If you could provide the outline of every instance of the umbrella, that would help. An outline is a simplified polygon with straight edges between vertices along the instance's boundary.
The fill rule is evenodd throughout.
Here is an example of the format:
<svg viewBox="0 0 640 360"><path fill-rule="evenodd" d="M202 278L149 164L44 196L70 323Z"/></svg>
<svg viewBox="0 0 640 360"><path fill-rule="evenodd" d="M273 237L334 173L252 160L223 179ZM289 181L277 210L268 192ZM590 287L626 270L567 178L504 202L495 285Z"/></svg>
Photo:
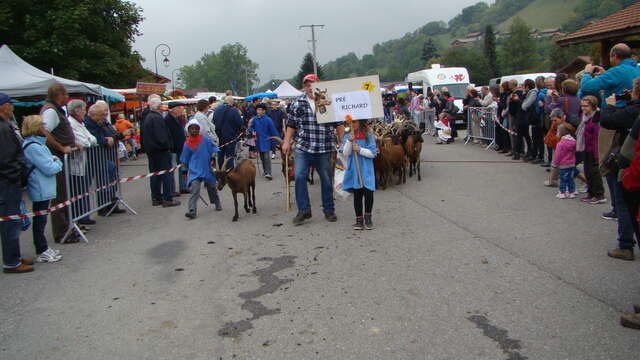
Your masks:
<svg viewBox="0 0 640 360"><path fill-rule="evenodd" d="M272 92L262 92L264 93L259 93L253 94L244 98L247 101L252 101L253 99L270 98L277 98L278 95L276 93Z"/></svg>

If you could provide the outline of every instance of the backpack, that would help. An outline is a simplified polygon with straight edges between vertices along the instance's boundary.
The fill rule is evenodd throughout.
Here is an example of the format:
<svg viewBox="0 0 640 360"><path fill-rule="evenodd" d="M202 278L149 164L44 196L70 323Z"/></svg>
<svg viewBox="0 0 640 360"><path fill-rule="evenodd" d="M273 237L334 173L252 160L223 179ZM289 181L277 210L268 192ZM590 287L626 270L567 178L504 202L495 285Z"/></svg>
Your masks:
<svg viewBox="0 0 640 360"><path fill-rule="evenodd" d="M21 176L21 185L24 189L28 184L28 180L32 172L35 170L36 166L34 165L29 169L25 172L23 168L23 173ZM31 145L37 143L34 141L30 141L24 145L22 149L24 154L24 150L25 150Z"/></svg>

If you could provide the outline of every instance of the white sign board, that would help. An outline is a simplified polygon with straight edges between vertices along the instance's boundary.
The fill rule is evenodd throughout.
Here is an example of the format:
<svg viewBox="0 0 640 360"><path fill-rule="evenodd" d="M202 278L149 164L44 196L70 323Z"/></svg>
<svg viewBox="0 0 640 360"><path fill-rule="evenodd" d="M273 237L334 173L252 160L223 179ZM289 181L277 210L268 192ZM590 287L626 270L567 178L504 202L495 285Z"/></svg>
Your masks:
<svg viewBox="0 0 640 360"><path fill-rule="evenodd" d="M354 119L367 119L372 118L372 114L371 99L368 91L361 90L359 91L340 93L335 93L331 94L334 112L336 119L345 119L348 114Z"/></svg>
<svg viewBox="0 0 640 360"><path fill-rule="evenodd" d="M367 76L330 81L318 82L314 84L315 103L316 107L316 116L318 123L343 122L349 116L354 120L370 119L375 118L384 118L384 113L380 88L379 75L373 75Z"/></svg>

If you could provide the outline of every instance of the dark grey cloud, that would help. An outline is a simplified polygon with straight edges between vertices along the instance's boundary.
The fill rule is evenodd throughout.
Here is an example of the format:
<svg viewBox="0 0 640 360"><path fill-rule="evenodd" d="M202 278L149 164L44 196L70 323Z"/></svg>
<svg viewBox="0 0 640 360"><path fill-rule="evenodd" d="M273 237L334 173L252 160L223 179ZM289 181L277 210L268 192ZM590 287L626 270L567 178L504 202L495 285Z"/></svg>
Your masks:
<svg viewBox="0 0 640 360"><path fill-rule="evenodd" d="M133 45L146 59L145 67L154 68L154 47L161 42L171 45L171 65L167 68L160 66L160 73L169 77L172 70L184 65L191 65L206 52L216 51L226 43L240 42L248 48L249 56L260 65L259 72L261 83L273 77L289 77L296 73L302 58L311 48L309 30L298 30L300 24L325 24L325 28L317 31L318 49L318 60L322 64L352 51L360 56L371 51L375 43L399 37L431 21L442 20L447 21L465 7L479 0L451 0L439 2L426 0L383 1L361 0L335 0L313 1L288 0L276 1L246 0L223 1L189 0L182 1L168 0L133 0L137 5L143 8L145 19L141 26L142 34Z"/></svg>

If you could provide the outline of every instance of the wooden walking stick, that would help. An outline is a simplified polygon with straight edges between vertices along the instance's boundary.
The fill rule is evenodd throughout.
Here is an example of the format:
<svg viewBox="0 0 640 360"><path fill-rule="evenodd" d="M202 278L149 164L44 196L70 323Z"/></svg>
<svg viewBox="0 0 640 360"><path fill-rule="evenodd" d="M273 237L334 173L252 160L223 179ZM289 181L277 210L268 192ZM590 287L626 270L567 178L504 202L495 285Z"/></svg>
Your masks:
<svg viewBox="0 0 640 360"><path fill-rule="evenodd" d="M289 168L288 163L289 163L288 159L289 157L288 153L286 154L285 155L285 176L286 196L286 204L285 208L288 213L291 209L291 203L290 196L291 198L290 189L289 172Z"/></svg>

